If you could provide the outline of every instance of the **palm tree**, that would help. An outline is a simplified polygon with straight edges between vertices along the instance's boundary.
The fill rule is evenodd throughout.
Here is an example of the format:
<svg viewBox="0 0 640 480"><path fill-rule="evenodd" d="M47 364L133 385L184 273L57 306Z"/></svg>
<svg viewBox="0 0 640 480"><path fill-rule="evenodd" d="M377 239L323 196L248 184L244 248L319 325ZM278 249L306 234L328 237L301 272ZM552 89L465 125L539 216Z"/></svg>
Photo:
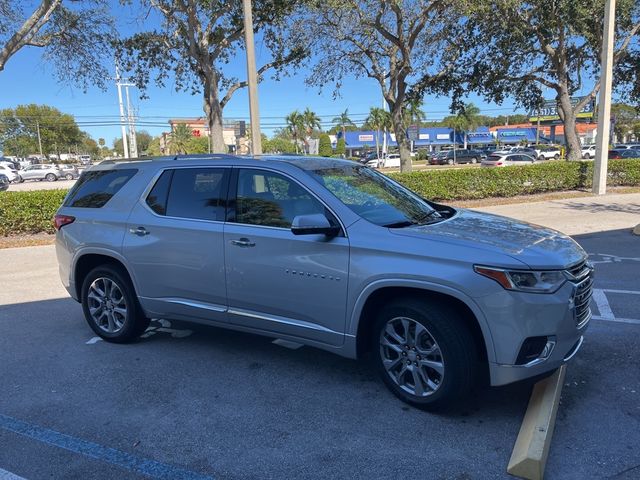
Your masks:
<svg viewBox="0 0 640 480"><path fill-rule="evenodd" d="M422 109L422 104L419 100L413 99L408 101L407 100L404 110L406 122L406 126L408 126L417 123L424 122L426 119L426 115Z"/></svg>
<svg viewBox="0 0 640 480"><path fill-rule="evenodd" d="M455 143L455 131L457 130L462 131L464 142L464 149L467 149L467 131L474 130L480 125L480 109L472 103L467 103L463 108L461 112L454 116L448 117L444 120L447 126L454 129L454 145Z"/></svg>
<svg viewBox="0 0 640 480"><path fill-rule="evenodd" d="M332 121L333 124L342 131L342 138L345 138L346 130L346 126L356 126L356 124L349 118L348 113L348 108L338 116L333 118Z"/></svg>
<svg viewBox="0 0 640 480"><path fill-rule="evenodd" d="M321 120L316 113L311 110L308 106L302 114L302 120L304 129L306 134L304 139L305 145L307 149L307 154L309 149L309 144L308 140L311 136L314 129L321 130Z"/></svg>
<svg viewBox="0 0 640 480"><path fill-rule="evenodd" d="M367 125L372 128L376 131L375 141L376 143L376 149L377 157L380 158L379 143L379 135L380 131L391 127L391 118L390 113L385 110L381 108L375 107L371 107L369 115L365 121L365 125Z"/></svg>
<svg viewBox="0 0 640 480"><path fill-rule="evenodd" d="M304 123L303 116L297 109L285 117L285 120L287 125L287 129L290 133L293 139L295 146L295 150L298 154L298 141L305 128Z"/></svg>
<svg viewBox="0 0 640 480"><path fill-rule="evenodd" d="M181 123L176 125L171 133L171 138L170 149L172 153L177 154L187 154L188 143L192 137L192 133L190 129L187 124Z"/></svg>

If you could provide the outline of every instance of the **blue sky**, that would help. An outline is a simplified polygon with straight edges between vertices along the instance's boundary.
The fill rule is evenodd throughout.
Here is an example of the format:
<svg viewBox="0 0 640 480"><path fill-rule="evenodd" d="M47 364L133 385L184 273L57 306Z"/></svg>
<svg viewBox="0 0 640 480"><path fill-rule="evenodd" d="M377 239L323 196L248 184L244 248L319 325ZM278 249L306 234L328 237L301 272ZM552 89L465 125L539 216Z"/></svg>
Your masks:
<svg viewBox="0 0 640 480"><path fill-rule="evenodd" d="M55 80L51 66L42 61L40 48L26 47L9 60L4 71L0 73L0 108L12 108L20 104L34 103L51 105L66 113L74 115L81 128L96 138L103 137L109 146L119 134L119 126L87 126L86 122L116 122L119 114L115 83L105 92L93 87L86 92L72 85L62 84ZM340 98L333 99L332 88L328 87L322 92L306 86L304 82L306 71L302 70L276 81L267 78L259 85L259 97L262 131L268 135L272 134L274 128L284 123L284 117L293 110L309 107L327 122L347 108L355 122L363 121L371 106L381 106L382 101L379 86L371 79L348 78L343 82ZM147 93L148 99L141 100L136 89L131 90L133 104L142 122L147 121L161 126L138 126L155 135L168 130L167 118L203 116L201 96L183 92L176 92L172 83L168 82L162 90L150 84ZM242 119L248 120L248 101L245 89L236 92L224 111L225 118ZM423 106L428 120L440 119L448 114L449 98L427 97ZM481 98L471 97L472 101L487 115L509 114L514 111L510 101L500 106L484 103ZM122 32L130 32L138 28L130 7L120 7L118 29ZM245 67L244 58L241 54L228 65L228 72L240 78L244 78ZM268 60L259 41L256 46L258 67Z"/></svg>

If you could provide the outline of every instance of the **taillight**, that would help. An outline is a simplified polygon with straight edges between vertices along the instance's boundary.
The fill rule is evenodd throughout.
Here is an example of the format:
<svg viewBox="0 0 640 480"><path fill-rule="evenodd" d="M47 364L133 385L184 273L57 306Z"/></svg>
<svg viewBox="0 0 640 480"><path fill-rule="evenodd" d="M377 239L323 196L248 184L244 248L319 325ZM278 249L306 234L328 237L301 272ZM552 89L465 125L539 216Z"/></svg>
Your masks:
<svg viewBox="0 0 640 480"><path fill-rule="evenodd" d="M502 166L503 164L503 162L496 162L496 164L494 165L498 166Z"/></svg>
<svg viewBox="0 0 640 480"><path fill-rule="evenodd" d="M67 215L57 214L54 217L53 222L54 228L59 231L62 227L75 221L75 217Z"/></svg>

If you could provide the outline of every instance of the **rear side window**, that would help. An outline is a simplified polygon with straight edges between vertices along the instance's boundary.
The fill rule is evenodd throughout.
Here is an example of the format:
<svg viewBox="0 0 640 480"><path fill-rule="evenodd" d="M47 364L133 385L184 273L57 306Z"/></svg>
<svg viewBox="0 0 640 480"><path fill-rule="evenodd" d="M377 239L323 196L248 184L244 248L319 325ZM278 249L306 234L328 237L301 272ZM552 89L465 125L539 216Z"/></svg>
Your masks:
<svg viewBox="0 0 640 480"><path fill-rule="evenodd" d="M167 216L217 221L223 221L225 216L225 202L228 174L228 170L220 168L185 168L165 172L158 180L147 198L147 203L156 213Z"/></svg>
<svg viewBox="0 0 640 480"><path fill-rule="evenodd" d="M82 174L70 192L64 204L66 207L89 208L101 208L126 184L137 171L136 169L121 169L116 170L107 170L89 171Z"/></svg>

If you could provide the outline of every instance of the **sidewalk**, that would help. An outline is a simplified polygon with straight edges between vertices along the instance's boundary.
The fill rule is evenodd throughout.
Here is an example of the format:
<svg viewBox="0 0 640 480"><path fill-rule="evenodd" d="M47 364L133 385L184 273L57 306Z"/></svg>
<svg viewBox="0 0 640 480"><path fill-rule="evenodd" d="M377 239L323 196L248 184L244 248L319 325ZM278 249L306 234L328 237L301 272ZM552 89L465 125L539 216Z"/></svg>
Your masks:
<svg viewBox="0 0 640 480"><path fill-rule="evenodd" d="M515 218L552 228L570 235L576 235L595 232L622 229L627 229L631 230L640 223L640 192L630 194L615 194L603 196L590 196L567 199L473 208L476 210Z"/></svg>

